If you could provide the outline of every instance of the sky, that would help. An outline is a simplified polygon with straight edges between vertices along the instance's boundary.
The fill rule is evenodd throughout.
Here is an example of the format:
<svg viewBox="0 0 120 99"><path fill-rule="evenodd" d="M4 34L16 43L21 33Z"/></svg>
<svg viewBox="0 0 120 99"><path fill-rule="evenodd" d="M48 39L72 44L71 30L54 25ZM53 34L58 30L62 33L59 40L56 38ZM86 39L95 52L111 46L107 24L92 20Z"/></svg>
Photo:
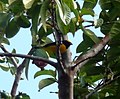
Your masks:
<svg viewBox="0 0 120 99"><path fill-rule="evenodd" d="M29 80L26 80L25 75L24 73L22 76L24 79L25 80L21 80L18 87L18 91L25 93L27 93L31 98L32 99L38 99L42 98L49 99L58 99L58 98L57 94L51 93L49 92L57 92L58 90L57 85L56 83L47 87L43 89L39 92L37 91L39 90L38 87L39 81L44 78L49 77L47 76L41 76L34 79L34 75L38 70L39 72L39 67L38 69L35 65L31 64L30 63L29 74ZM17 53L22 54L27 54L29 50L31 47L31 34L29 29L20 29L19 33L14 37L15 38L10 39L10 46L5 45L7 49L8 49L10 53L14 47L15 48L17 52ZM14 79L14 76L11 75L10 72L5 72L0 69L0 80L1 78L0 85L0 89L1 91L4 90L7 92L10 92L11 90ZM73 59L76 55L76 48L78 44L82 41L82 33L81 31L77 31L75 34L74 38L73 35L69 33L68 35L69 39L73 44L70 48L70 49L72 52L72 57ZM95 13L98 14L99 14L100 8L99 10L99 6L98 5L95 9ZM100 34L98 33L99 29L97 30L96 31L93 27L92 31L93 29L96 33ZM88 18L93 20L93 18L89 16L90 17ZM49 69L51 69L51 66L49 66ZM81 0L80 0L80 2L84 2ZM97 15L96 18L98 17Z"/></svg>

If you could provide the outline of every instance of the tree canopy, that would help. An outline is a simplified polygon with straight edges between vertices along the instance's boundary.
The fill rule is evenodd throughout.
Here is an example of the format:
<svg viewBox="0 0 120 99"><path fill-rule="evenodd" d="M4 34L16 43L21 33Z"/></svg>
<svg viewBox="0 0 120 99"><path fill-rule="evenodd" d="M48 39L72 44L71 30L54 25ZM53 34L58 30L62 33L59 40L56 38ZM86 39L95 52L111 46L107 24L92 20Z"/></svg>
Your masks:
<svg viewBox="0 0 120 99"><path fill-rule="evenodd" d="M5 91L0 91L0 98L7 99L21 99L21 97L24 99L30 99L30 96L26 94L21 92L17 95L16 94L17 88L21 79L21 74L25 73L27 80L28 78L28 73L30 66L30 61L39 68L42 69L34 74L34 78L44 75L49 75L52 77L43 79L39 83L39 91L46 87L54 83L58 83L58 95L59 99L106 99L116 99L120 98L119 90L120 86L120 68L119 64L120 44L120 12L119 14L120 6L120 0L84 0L82 5L76 0L0 0L0 49L1 47L0 56L0 69L7 72L10 71L12 75L15 75L15 77L11 91L11 95L7 95ZM29 29L31 33L32 40L31 44L31 48L28 53L24 54L20 53L17 53L15 48L11 53L4 45L6 44L10 46L10 38L14 38L19 32L21 28ZM81 30L83 40L79 44L76 48L76 56L73 60L71 57L73 51L68 48L67 50L69 40L68 39L68 33L70 33L74 36L79 30ZM88 16L94 18L96 13L95 13L94 9L96 5L100 6L101 10L99 14L99 18L94 20L85 19L85 16ZM103 36L99 36L96 32L92 30L94 26ZM48 64L54 67L54 70L48 70L47 68ZM24 57L24 59L20 64L19 59ZM72 45L77 42L71 41ZM44 49L47 47L53 47L49 49ZM63 46L65 51L62 54ZM52 35L53 39L48 36ZM67 44L63 42L67 40ZM56 61L51 60L55 59ZM7 66L2 65L6 64Z"/></svg>

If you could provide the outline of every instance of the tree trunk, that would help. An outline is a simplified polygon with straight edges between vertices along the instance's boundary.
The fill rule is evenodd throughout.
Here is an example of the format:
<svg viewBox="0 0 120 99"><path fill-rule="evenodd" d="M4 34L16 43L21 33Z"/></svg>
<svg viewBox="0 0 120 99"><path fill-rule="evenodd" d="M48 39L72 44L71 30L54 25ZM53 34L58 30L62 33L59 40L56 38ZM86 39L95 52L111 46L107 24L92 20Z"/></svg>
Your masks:
<svg viewBox="0 0 120 99"><path fill-rule="evenodd" d="M73 72L72 70L68 70L68 72L66 73L61 73L57 74L59 75L58 85L59 91L59 99L73 99L73 83L74 79Z"/></svg>

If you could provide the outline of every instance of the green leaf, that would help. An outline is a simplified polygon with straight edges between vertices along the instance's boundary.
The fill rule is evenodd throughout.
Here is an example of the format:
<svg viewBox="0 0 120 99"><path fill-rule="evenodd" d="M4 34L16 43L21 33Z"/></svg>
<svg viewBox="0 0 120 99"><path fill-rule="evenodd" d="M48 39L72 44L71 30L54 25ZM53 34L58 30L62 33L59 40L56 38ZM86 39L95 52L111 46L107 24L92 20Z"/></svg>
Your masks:
<svg viewBox="0 0 120 99"><path fill-rule="evenodd" d="M7 72L9 69L9 67L2 65L0 65L0 67L2 70Z"/></svg>
<svg viewBox="0 0 120 99"><path fill-rule="evenodd" d="M34 78L35 78L39 76L45 75L49 75L55 78L56 76L56 72L52 70L46 70L42 71L39 71L35 73Z"/></svg>
<svg viewBox="0 0 120 99"><path fill-rule="evenodd" d="M88 50L93 47L94 43L95 44L91 38L84 33L83 34L83 39L84 39L78 46L76 50L77 53L83 52L84 53Z"/></svg>
<svg viewBox="0 0 120 99"><path fill-rule="evenodd" d="M70 14L71 10L70 9L67 5L66 3L65 5L65 3L61 1L61 2L60 4L59 0L55 0L57 4L58 9L60 18L66 26L67 25L69 24L71 19L70 18Z"/></svg>
<svg viewBox="0 0 120 99"><path fill-rule="evenodd" d="M40 90L56 82L57 81L53 78L45 78L47 79L42 79L39 83L39 90Z"/></svg>
<svg viewBox="0 0 120 99"><path fill-rule="evenodd" d="M43 27L44 26L41 26L38 32L38 35L40 40L45 37L52 33L53 33L53 29L49 26L47 26L47 31L46 33Z"/></svg>
<svg viewBox="0 0 120 99"><path fill-rule="evenodd" d="M114 37L119 39L120 31L120 20L119 20L115 22L112 27L110 31L110 37L113 38L114 38Z"/></svg>
<svg viewBox="0 0 120 99"><path fill-rule="evenodd" d="M0 45L2 43L10 45L10 43L8 39L3 37L4 36L0 35Z"/></svg>
<svg viewBox="0 0 120 99"><path fill-rule="evenodd" d="M35 56L44 57L42 58L47 58L48 59L49 58L47 53L45 53L47 52L42 49L36 49L34 53L32 54Z"/></svg>
<svg viewBox="0 0 120 99"><path fill-rule="evenodd" d="M89 37L91 38L91 41L92 39L94 43L98 43L100 40L99 39L95 34L95 33L88 29L84 29L84 33Z"/></svg>
<svg viewBox="0 0 120 99"><path fill-rule="evenodd" d="M61 19L59 15L58 9L56 9L56 17L58 26L60 30L63 34L67 34L69 31L69 25L65 25Z"/></svg>
<svg viewBox="0 0 120 99"><path fill-rule="evenodd" d="M25 62L24 66L25 64L25 75L28 81L28 75L29 67L30 59L26 59Z"/></svg>
<svg viewBox="0 0 120 99"><path fill-rule="evenodd" d="M26 16L22 15L19 17L18 16L17 23L20 27L26 28L29 28L31 24Z"/></svg>
<svg viewBox="0 0 120 99"><path fill-rule="evenodd" d="M101 7L103 10L107 10L112 8L112 1L110 0L100 0L99 3Z"/></svg>
<svg viewBox="0 0 120 99"><path fill-rule="evenodd" d="M5 29L8 24L9 21L11 17L11 14L7 13L0 13L0 31L4 32Z"/></svg>
<svg viewBox="0 0 120 99"><path fill-rule="evenodd" d="M94 12L93 9L89 9L83 8L81 10L81 15L89 15L94 16Z"/></svg>
<svg viewBox="0 0 120 99"><path fill-rule="evenodd" d="M45 0L42 5L41 7L40 14L41 18L41 22L45 31L46 32L47 32L46 25L47 12L50 2L50 0Z"/></svg>
<svg viewBox="0 0 120 99"><path fill-rule="evenodd" d="M29 14L31 14L32 20L31 35L32 33L32 44L35 45L36 43L36 37L38 30L38 23L39 19L40 9L41 5L35 5L37 6L33 7L29 10Z"/></svg>
<svg viewBox="0 0 120 99"><path fill-rule="evenodd" d="M8 24L7 28L6 26L6 32L5 30L6 36L7 38L11 38L15 36L18 32L20 28L17 24L15 20L13 18Z"/></svg>
<svg viewBox="0 0 120 99"><path fill-rule="evenodd" d="M83 8L92 9L95 7L98 1L99 0L84 0Z"/></svg>
<svg viewBox="0 0 120 99"><path fill-rule="evenodd" d="M19 1L15 0L9 7L9 8L14 14L18 14L24 11L24 6L22 0L17 0Z"/></svg>
<svg viewBox="0 0 120 99"><path fill-rule="evenodd" d="M16 68L14 67L10 67L10 71L12 75L15 75L16 73Z"/></svg>

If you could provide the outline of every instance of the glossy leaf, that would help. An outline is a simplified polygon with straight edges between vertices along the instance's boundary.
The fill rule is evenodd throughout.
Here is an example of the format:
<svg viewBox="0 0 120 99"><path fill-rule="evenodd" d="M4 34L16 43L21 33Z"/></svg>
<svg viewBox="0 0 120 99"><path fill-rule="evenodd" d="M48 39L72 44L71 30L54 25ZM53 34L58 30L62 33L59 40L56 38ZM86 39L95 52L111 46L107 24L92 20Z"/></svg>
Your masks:
<svg viewBox="0 0 120 99"><path fill-rule="evenodd" d="M45 78L47 79L42 79L39 83L39 90L40 90L56 82L57 81L53 78Z"/></svg>
<svg viewBox="0 0 120 99"><path fill-rule="evenodd" d="M18 32L20 28L17 24L15 20L13 18L8 24L7 28L6 26L6 32L5 30L6 36L7 38L11 38L15 36Z"/></svg>
<svg viewBox="0 0 120 99"><path fill-rule="evenodd" d="M63 2L59 2L59 0L55 0L57 4L58 9L60 18L66 26L67 25L68 25L70 21L70 11L71 11L69 7Z"/></svg>
<svg viewBox="0 0 120 99"><path fill-rule="evenodd" d="M44 75L48 75L54 77L55 79L56 75L56 72L52 70L45 70L43 71L39 71L35 73L34 78Z"/></svg>
<svg viewBox="0 0 120 99"><path fill-rule="evenodd" d="M50 0L45 0L42 5L41 7L40 14L41 18L41 22L45 31L46 32L47 32L46 25L47 12L49 6Z"/></svg>

